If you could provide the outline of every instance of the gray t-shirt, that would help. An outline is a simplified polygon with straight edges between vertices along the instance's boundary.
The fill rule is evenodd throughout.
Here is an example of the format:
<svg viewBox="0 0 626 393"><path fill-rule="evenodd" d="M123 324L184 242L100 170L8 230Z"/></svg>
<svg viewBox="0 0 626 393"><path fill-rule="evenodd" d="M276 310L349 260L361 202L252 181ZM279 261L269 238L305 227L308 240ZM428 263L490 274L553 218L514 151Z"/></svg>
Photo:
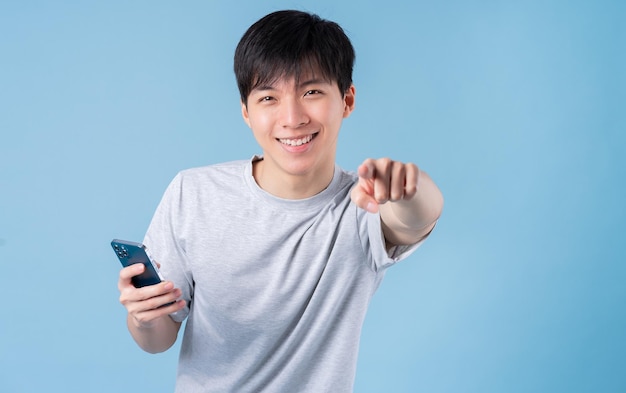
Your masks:
<svg viewBox="0 0 626 393"><path fill-rule="evenodd" d="M179 322L187 318L180 354L176 392L351 392L353 388L361 329L371 297L381 282L386 268L409 255L418 245L398 247L387 254L378 215L365 212L351 202L350 191L358 178L336 166L333 181L323 192L303 200L286 200L275 197L259 188L252 175L252 160L243 160L182 171L170 183L154 216L144 241L151 255L160 263L162 275L181 289L189 307L171 316Z"/></svg>

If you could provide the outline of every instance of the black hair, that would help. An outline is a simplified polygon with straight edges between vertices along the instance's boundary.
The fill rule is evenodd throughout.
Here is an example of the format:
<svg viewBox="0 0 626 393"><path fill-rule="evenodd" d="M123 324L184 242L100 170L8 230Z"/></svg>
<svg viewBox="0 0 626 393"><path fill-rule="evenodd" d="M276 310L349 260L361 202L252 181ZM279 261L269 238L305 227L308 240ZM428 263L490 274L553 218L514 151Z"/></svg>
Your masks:
<svg viewBox="0 0 626 393"><path fill-rule="evenodd" d="M243 35L237 46L234 57L234 70L242 102L246 103L251 90L261 85L271 84L282 77L294 77L297 83L304 72L312 72L330 82L336 82L342 95L349 89L352 83L352 74L355 58L354 48L343 30L337 23L322 19L317 15L295 10L284 10L271 13L254 23Z"/></svg>

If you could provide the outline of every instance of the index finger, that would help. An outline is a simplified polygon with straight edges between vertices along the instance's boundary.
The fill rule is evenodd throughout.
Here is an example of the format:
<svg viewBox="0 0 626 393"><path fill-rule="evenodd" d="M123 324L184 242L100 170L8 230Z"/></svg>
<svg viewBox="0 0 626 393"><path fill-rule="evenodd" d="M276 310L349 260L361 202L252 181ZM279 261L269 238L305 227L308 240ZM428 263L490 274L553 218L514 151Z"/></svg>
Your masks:
<svg viewBox="0 0 626 393"><path fill-rule="evenodd" d="M120 290L124 287L132 285L131 279L136 276L144 272L145 268L144 263L136 263L129 266L125 267L120 270L118 286Z"/></svg>
<svg viewBox="0 0 626 393"><path fill-rule="evenodd" d="M359 166L358 171L358 176L364 179L370 179L374 177L375 169L375 165L373 160L371 159L367 159Z"/></svg>

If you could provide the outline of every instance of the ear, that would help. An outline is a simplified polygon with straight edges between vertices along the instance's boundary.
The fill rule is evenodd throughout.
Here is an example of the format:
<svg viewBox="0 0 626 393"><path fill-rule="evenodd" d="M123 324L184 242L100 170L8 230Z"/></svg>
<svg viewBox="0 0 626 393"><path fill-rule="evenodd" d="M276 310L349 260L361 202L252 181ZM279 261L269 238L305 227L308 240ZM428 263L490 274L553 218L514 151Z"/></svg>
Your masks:
<svg viewBox="0 0 626 393"><path fill-rule="evenodd" d="M249 116L247 106L242 100L241 103L242 116L247 125L251 128Z"/></svg>
<svg viewBox="0 0 626 393"><path fill-rule="evenodd" d="M344 102L344 107L343 118L347 118L355 108L355 100L356 90L354 85L351 85L346 91L343 98Z"/></svg>

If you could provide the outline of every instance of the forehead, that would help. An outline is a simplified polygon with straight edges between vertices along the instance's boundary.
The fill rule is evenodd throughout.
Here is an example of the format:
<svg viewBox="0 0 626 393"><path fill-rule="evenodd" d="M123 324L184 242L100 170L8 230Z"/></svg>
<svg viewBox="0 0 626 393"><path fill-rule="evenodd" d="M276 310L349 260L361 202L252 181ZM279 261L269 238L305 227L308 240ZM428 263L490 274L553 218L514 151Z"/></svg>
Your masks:
<svg viewBox="0 0 626 393"><path fill-rule="evenodd" d="M317 75L312 74L310 75L303 75L298 79L294 76L282 76L268 81L264 83L256 83L251 92L270 90L296 90L313 85L334 85L334 82Z"/></svg>
<svg viewBox="0 0 626 393"><path fill-rule="evenodd" d="M313 81L331 84L333 83L332 77L326 73L314 62L309 59L298 62L289 66L283 64L277 67L258 67L251 88L253 90L257 90L261 88L283 86L287 85L297 87L304 84L309 84Z"/></svg>

